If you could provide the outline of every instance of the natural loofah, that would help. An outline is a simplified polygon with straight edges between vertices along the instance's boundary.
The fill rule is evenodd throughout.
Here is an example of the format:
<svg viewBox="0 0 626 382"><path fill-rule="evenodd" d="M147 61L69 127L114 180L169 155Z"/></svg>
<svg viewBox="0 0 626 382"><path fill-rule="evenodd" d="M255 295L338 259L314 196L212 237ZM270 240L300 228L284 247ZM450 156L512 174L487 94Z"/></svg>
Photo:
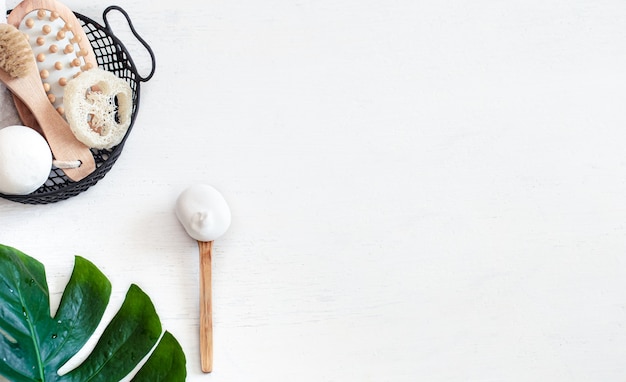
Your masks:
<svg viewBox="0 0 626 382"><path fill-rule="evenodd" d="M33 58L32 50L25 35L13 26L9 24L0 24L0 68L7 72L12 78L21 77L28 73L30 66L30 62Z"/></svg>
<svg viewBox="0 0 626 382"><path fill-rule="evenodd" d="M102 149L108 149L114 147L122 141L131 123L132 101L132 91L127 82L108 71L98 68L94 68L69 81L65 87L64 93L65 115L71 129L79 141L91 148Z"/></svg>

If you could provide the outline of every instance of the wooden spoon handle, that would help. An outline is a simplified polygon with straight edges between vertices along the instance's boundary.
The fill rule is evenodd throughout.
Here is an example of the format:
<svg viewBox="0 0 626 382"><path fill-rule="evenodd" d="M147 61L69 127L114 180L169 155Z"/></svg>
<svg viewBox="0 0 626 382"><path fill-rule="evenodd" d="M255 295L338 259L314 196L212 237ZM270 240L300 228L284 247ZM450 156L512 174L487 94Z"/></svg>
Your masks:
<svg viewBox="0 0 626 382"><path fill-rule="evenodd" d="M213 363L213 336L212 313L212 272L211 268L212 252L212 241L206 242L198 241L200 256L200 350L202 371L208 373L212 371Z"/></svg>

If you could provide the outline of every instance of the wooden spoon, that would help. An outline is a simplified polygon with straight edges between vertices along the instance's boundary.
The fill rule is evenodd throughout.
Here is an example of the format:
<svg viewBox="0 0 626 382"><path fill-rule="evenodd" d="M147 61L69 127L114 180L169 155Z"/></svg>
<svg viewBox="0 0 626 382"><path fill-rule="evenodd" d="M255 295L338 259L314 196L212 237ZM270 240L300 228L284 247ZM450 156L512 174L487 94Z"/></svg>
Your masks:
<svg viewBox="0 0 626 382"><path fill-rule="evenodd" d="M212 305L212 257L213 241L224 234L230 225L231 219L231 213L226 201L220 193L212 187L207 185L196 185L188 188L179 195L176 204L176 215L189 235L198 241L200 256L200 350L202 371L206 373L211 372L213 367L213 340Z"/></svg>

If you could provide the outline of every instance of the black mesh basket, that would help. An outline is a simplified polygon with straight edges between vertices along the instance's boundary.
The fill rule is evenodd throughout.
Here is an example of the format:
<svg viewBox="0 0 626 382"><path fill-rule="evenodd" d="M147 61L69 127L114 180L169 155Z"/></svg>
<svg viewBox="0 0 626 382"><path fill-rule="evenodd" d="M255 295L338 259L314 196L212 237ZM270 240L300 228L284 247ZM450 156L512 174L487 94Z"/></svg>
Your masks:
<svg viewBox="0 0 626 382"><path fill-rule="evenodd" d="M105 176L119 158L127 138L132 130L139 108L140 90L140 83L149 81L155 70L155 57L149 45L136 32L128 15L120 6L109 6L103 13L104 26L85 16L74 12L91 44L99 67L115 74L128 82L132 91L133 101L130 126L121 143L110 149L99 150L91 149L96 165L96 170L85 178L77 182L70 180L62 170L53 166L47 182L31 194L25 195L8 195L0 194L2 198L26 204L46 204L61 201L77 195L94 185ZM152 61L151 72L145 78L138 74L137 69L128 51L119 39L113 34L107 18L108 13L113 10L120 12L126 19L133 34L149 53Z"/></svg>

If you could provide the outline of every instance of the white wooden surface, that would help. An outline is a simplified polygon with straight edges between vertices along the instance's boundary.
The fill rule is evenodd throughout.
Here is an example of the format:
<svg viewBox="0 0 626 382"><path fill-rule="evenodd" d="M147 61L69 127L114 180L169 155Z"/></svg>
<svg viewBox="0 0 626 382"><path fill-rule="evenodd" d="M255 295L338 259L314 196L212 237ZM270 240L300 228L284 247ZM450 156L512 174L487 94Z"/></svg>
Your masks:
<svg viewBox="0 0 626 382"><path fill-rule="evenodd" d="M74 255L83 255L99 266L113 281L113 305L119 304L130 282L138 283L153 299L165 327L179 339L188 357L188 381L407 381L626 381L626 112L626 2L615 0L435 1L269 0L149 2L120 1L157 55L157 73L143 86L139 117L121 158L101 182L76 198L48 206L28 206L0 200L0 242L22 250L46 263L55 300L70 274ZM215 245L214 276L215 368L210 376L200 373L198 349L197 243L187 236L172 211L177 194L192 183L210 183L222 191L233 210L233 226ZM98 20L108 2L68 0L70 8ZM113 17L138 66L147 70L147 57L128 35L121 18Z"/></svg>

